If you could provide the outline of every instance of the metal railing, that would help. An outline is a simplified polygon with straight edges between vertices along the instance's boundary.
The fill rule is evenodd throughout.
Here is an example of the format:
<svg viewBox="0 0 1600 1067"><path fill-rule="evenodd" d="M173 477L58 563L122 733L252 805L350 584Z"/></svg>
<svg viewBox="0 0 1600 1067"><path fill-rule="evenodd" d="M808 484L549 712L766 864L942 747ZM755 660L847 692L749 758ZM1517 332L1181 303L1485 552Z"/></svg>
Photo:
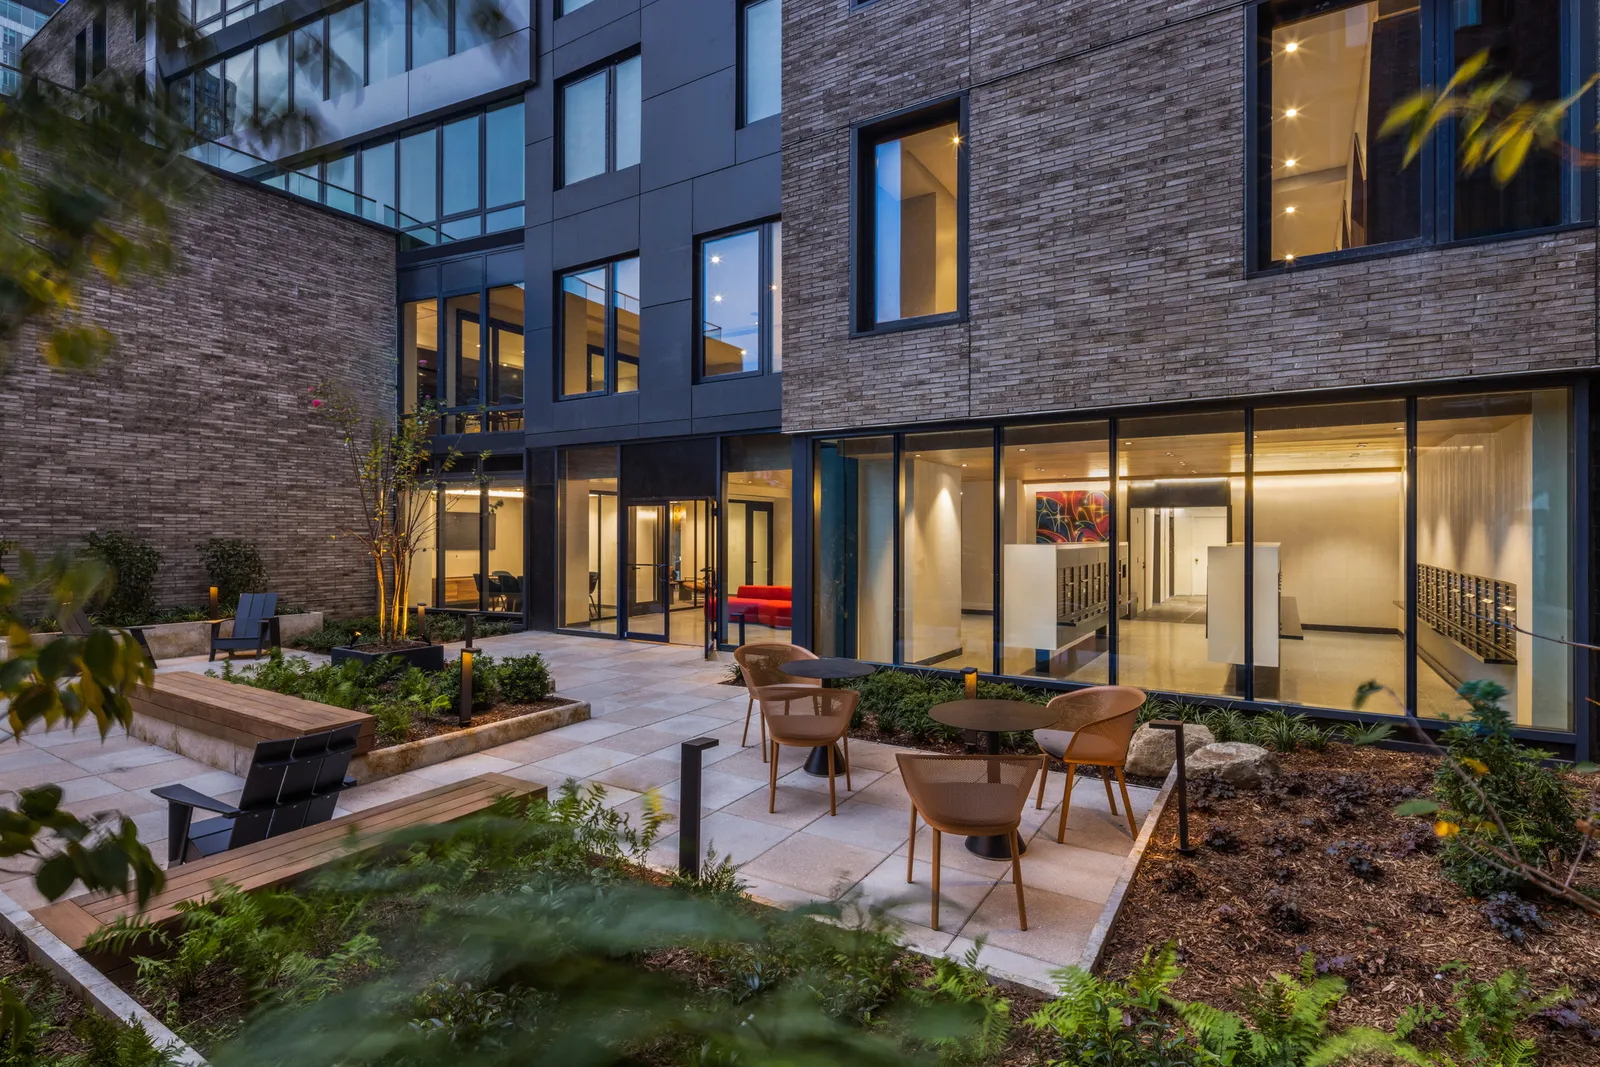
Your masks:
<svg viewBox="0 0 1600 1067"><path fill-rule="evenodd" d="M1458 572L1421 563L1417 567L1417 612L1419 620L1457 643L1485 663L1512 664L1517 663L1516 634L1516 584L1498 579Z"/></svg>
<svg viewBox="0 0 1600 1067"><path fill-rule="evenodd" d="M1109 561L1102 561L1061 567L1058 572L1057 626L1072 626L1104 614L1109 610L1111 590Z"/></svg>

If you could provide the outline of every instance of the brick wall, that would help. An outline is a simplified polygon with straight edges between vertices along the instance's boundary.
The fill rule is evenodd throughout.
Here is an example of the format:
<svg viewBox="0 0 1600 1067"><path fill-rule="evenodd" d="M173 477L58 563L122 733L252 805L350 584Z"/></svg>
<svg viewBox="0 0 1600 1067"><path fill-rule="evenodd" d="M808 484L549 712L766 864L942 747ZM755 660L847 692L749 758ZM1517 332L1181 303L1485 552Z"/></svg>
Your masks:
<svg viewBox="0 0 1600 1067"><path fill-rule="evenodd" d="M95 4L79 1L65 3L23 48L24 69L48 81L69 88L73 85L76 35L91 23L95 13ZM143 39L135 39L133 19L125 7L113 3L104 9L107 17L107 71L126 74L145 69L149 34Z"/></svg>
<svg viewBox="0 0 1600 1067"><path fill-rule="evenodd" d="M852 10L846 0L789 6L784 31L784 427L791 432L1114 406L1594 366L1596 362L1596 249L1593 229L1320 267L1247 280L1243 231L1245 18L1241 8L1214 0L1183 3L1020 0L883 0ZM970 91L969 322L858 340L849 337L849 125L959 90Z"/></svg>
<svg viewBox="0 0 1600 1067"><path fill-rule="evenodd" d="M208 536L247 536L260 546L273 588L293 603L343 614L372 611L373 582L359 550L333 536L358 520L345 459L331 431L308 414L306 390L321 379L341 382L381 413L394 411L395 239L382 231L259 187L207 175L195 200L177 206L173 220L174 269L169 273L87 293L84 313L115 332L118 350L90 374L45 368L28 337L8 354L0 379L0 533L40 552L80 544L88 531L122 527L148 536L165 555L157 594L162 605L204 603L206 583L197 548Z"/></svg>

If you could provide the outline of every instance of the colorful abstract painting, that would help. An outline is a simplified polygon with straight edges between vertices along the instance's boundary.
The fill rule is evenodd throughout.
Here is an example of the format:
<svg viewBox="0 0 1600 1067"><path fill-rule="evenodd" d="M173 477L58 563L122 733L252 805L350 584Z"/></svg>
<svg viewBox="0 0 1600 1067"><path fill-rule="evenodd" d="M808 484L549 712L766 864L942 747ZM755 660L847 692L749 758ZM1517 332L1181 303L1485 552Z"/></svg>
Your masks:
<svg viewBox="0 0 1600 1067"><path fill-rule="evenodd" d="M1070 543L1103 542L1109 540L1111 521L1109 495L1103 491L1040 491L1036 498L1036 543Z"/></svg>

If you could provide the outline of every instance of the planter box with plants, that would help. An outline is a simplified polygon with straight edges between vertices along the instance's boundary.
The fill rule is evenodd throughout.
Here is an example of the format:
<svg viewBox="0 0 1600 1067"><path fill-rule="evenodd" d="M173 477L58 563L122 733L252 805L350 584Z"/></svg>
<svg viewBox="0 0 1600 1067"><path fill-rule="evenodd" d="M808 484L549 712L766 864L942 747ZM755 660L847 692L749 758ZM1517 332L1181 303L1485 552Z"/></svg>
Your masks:
<svg viewBox="0 0 1600 1067"><path fill-rule="evenodd" d="M158 660L208 654L210 649L211 623L202 617L202 621L183 621L145 624L132 627L141 631L153 654ZM289 644L323 628L325 615L317 610L277 615L280 641ZM231 619L223 619L220 628L220 637L231 636L233 623ZM56 632L34 634L35 642L44 643L61 636ZM204 615L202 609L195 609L195 613Z"/></svg>
<svg viewBox="0 0 1600 1067"><path fill-rule="evenodd" d="M555 695L553 679L542 657L536 654L497 660L479 651L473 662L473 697L470 721L460 720L461 680L460 660L447 661L441 670L427 671L390 658L354 659L316 666L301 658L274 653L269 660L240 668L228 663L221 665L220 678L319 703L370 713L376 720L377 746L352 762L352 776L363 783L470 754L587 719L590 705Z"/></svg>
<svg viewBox="0 0 1600 1067"><path fill-rule="evenodd" d="M372 664L382 661L394 662L426 671L441 671L445 665L443 645L419 643L396 648L366 648L356 645L340 645L330 649L331 662L335 665L350 661L366 664Z"/></svg>

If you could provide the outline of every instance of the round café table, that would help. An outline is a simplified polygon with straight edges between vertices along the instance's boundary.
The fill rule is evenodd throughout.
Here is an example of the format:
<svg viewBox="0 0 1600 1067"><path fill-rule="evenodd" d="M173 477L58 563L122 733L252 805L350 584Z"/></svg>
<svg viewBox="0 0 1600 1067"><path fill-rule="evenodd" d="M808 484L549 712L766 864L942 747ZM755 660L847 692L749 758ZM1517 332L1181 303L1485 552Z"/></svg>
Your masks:
<svg viewBox="0 0 1600 1067"><path fill-rule="evenodd" d="M1030 702L1004 699L964 699L940 703L929 710L930 717L943 724L966 730L979 731L985 735L985 752L990 755L999 755L1001 732L1020 732L1046 728L1056 723L1057 714L1044 706ZM1008 861L1012 858L1009 843L1004 835L970 836L966 839L966 848L977 856ZM991 781L998 781L998 767L992 767Z"/></svg>
<svg viewBox="0 0 1600 1067"><path fill-rule="evenodd" d="M780 668L783 673L793 677L821 680L824 687L828 687L829 682L862 677L872 674L877 669L873 665L850 659L826 658L793 660ZM816 777L828 777L828 746L818 746L811 751L804 766L805 772ZM838 745L834 745L836 772L843 774L845 767L845 759Z"/></svg>

